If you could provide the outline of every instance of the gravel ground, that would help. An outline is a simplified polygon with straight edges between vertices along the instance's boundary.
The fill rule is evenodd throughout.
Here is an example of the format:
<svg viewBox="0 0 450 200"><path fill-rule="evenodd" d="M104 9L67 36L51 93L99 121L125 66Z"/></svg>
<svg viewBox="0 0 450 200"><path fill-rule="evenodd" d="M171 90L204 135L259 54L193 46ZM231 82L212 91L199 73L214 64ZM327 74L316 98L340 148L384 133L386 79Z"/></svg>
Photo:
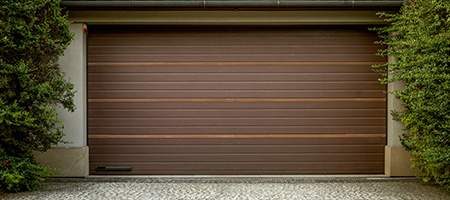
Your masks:
<svg viewBox="0 0 450 200"><path fill-rule="evenodd" d="M354 200L365 199L388 200L431 200L450 199L450 195L441 188L433 185L423 183L419 180L407 178L398 179L394 178L87 178L83 179L52 179L46 183L54 188L31 192L25 192L7 195L0 198L5 199L61 199L65 200L88 199L102 200L119 199L141 200L154 199L248 199L309 199L318 200L325 199Z"/></svg>

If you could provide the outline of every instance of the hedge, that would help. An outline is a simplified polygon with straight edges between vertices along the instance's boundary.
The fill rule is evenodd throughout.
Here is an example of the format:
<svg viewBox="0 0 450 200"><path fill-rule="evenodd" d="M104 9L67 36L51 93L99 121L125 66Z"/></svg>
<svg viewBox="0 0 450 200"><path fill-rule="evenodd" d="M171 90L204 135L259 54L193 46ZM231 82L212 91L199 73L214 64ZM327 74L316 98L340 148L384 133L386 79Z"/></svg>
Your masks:
<svg viewBox="0 0 450 200"><path fill-rule="evenodd" d="M55 108L59 106L72 111L76 108L73 102L73 85L64 79L64 75L60 71L58 65L58 58L64 51L74 35L69 31L67 17L59 6L59 0L1 0L0 5L0 129L0 186L2 191L12 191L29 190L37 188L39 182L49 175L50 169L41 167L33 160L32 151L45 151L52 146L62 142L63 133L61 122L57 117Z"/></svg>
<svg viewBox="0 0 450 200"><path fill-rule="evenodd" d="M374 66L376 70L382 73L386 78L380 80L386 84L401 81L405 83L405 87L401 90L389 91L403 102L404 109L393 111L393 116L405 124L405 132L401 138L402 144L413 156L413 163L412 167L420 170L424 181L433 181L441 185L450 193L450 64L450 0L410 0L405 3L399 13L392 14L386 13L380 13L392 25L377 29L383 40L378 44L388 45L387 49L380 51L379 55L392 57L395 61L384 65Z"/></svg>

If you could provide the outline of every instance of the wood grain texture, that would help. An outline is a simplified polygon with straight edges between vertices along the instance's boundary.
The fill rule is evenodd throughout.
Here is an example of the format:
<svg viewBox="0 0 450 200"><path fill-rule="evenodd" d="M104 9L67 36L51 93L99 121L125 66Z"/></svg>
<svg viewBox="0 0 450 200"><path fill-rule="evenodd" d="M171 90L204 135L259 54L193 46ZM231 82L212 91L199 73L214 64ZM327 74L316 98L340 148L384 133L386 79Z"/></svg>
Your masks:
<svg viewBox="0 0 450 200"><path fill-rule="evenodd" d="M288 126L292 125L303 126L346 126L374 126L382 124L386 121L386 117L333 117L335 118L327 117L297 117L283 118L279 117L263 118L237 118L233 117L225 118L224 117L218 118L208 118L203 118L130 118L89 118L88 123L93 126Z"/></svg>
<svg viewBox="0 0 450 200"><path fill-rule="evenodd" d="M284 84L285 88L286 85L295 86L295 84L303 84L314 81L322 81L335 82L339 81L343 82L347 81L359 81L376 80L382 76L372 73L292 73L294 72L286 73L219 73L147 73L139 72L141 73L91 73L88 78L93 82L97 84L101 84L101 82L114 80L120 82L167 82L171 80L179 82L199 82L197 81L217 83L218 82L225 82L246 81L255 84L267 84L266 82L273 84ZM115 86L127 85L127 83L109 83ZM91 88L97 85L91 84ZM103 88L98 86L96 87Z"/></svg>
<svg viewBox="0 0 450 200"><path fill-rule="evenodd" d="M113 157L105 157L104 155L96 154L90 157L98 162L134 162L138 160L141 162L202 162L205 160L214 160L218 162L239 162L243 161L252 162L263 162L267 161L267 157L273 157L272 162L320 162L324 160L331 162L340 162L344 161L349 162L382 162L384 159L384 153L336 153L331 156L327 153L292 153L278 154L274 153L270 154L196 154L190 154L186 153L184 154L119 154Z"/></svg>
<svg viewBox="0 0 450 200"><path fill-rule="evenodd" d="M239 134L241 135L221 135L223 134L209 135L204 134L200 135L89 135L89 138L123 138L127 139L138 138L204 138L261 138L344 138L367 137L381 137L386 138L385 134L280 134L272 135L268 134L260 135L256 134L248 135Z"/></svg>
<svg viewBox="0 0 450 200"><path fill-rule="evenodd" d="M197 134L231 134L229 133L238 134L376 134L383 133L387 127L384 126L341 126L343 125L335 126L314 126L310 125L302 126L271 126L267 125L261 126L186 126L151 126L147 125L143 126L119 126L90 126L89 131L90 135L157 135L166 134L170 135Z"/></svg>
<svg viewBox="0 0 450 200"><path fill-rule="evenodd" d="M367 27L349 26L293 26L251 27L229 26L196 27L184 26L91 26L88 39L88 141L90 148L90 174L284 174L317 173L384 173L384 147L386 140L386 96L383 92L387 88L378 82L380 75L372 71L371 65L382 64L387 60L375 55L378 48L385 47L372 44L379 39L375 33L367 31ZM96 171L95 167L128 166L134 167L131 172L108 172Z"/></svg>
<svg viewBox="0 0 450 200"><path fill-rule="evenodd" d="M366 137L344 138L326 138L316 137L314 138L291 138L287 140L283 138L141 138L137 139L115 138L89 138L90 144L94 146L94 148L99 147L99 149L110 146L121 146L136 145L143 146L166 145L204 145L211 146L212 144L217 146L224 145L300 145L325 145L323 146L332 145L378 145L386 141L386 137ZM147 152L140 152L145 154Z"/></svg>
<svg viewBox="0 0 450 200"><path fill-rule="evenodd" d="M229 98L227 99L89 99L88 102L93 102L116 103L149 103L158 102L156 103L163 102L174 102L178 103L193 102L197 103L202 102L215 102L213 103L222 102L363 102L367 101L371 102L375 101L376 102L384 102L387 100L383 98L320 98L322 99L314 98L306 98L298 99L300 98L280 99L276 99L274 98L270 99L266 98L254 99L236 99Z"/></svg>
<svg viewBox="0 0 450 200"><path fill-rule="evenodd" d="M382 109L228 109L224 110L220 109L175 109L171 110L157 109L139 109L119 110L117 109L113 110L97 109L95 110L90 110L89 114L91 118L172 118L187 117L185 118L206 117L214 118L217 117L266 117L383 117L386 115L386 111Z"/></svg>
<svg viewBox="0 0 450 200"><path fill-rule="evenodd" d="M185 108L194 109L386 109L386 100L382 98L380 101L358 101L357 105L354 101L304 101L300 102L296 101L290 102L260 102L256 104L253 102L175 102L177 103L169 102L134 102L134 101L127 104L120 102L103 102L103 99L92 99L88 102L90 110L101 109L187 109Z"/></svg>
<svg viewBox="0 0 450 200"><path fill-rule="evenodd" d="M286 174L299 173L303 174L306 173L356 173L381 173L379 169L384 167L384 162L380 161L380 162L301 162L273 162L269 163L265 162L215 162L211 163L199 162L162 162L149 164L145 163L135 163L133 166L133 170L130 174L146 174L150 171L155 174L262 174L273 174L288 173ZM130 166L130 162L94 162L90 168L91 172L95 172L95 166ZM98 174L114 174L114 172L112 173L98 172Z"/></svg>
<svg viewBox="0 0 450 200"><path fill-rule="evenodd" d="M237 66L241 67L246 66L257 66L259 70L259 68L264 68L260 66L275 66L279 67L288 66L319 66L323 67L334 66L369 66L375 64L382 64L385 62L325 62L321 61L317 62L288 62L284 61L276 62L204 62L182 62L184 63L176 62L88 62L89 67L101 67L105 66L109 67L126 66L134 67L139 66L143 66L147 67L158 66L170 67L179 66L189 66L193 67L206 66L225 67L230 66ZM168 68L169 71L173 69Z"/></svg>

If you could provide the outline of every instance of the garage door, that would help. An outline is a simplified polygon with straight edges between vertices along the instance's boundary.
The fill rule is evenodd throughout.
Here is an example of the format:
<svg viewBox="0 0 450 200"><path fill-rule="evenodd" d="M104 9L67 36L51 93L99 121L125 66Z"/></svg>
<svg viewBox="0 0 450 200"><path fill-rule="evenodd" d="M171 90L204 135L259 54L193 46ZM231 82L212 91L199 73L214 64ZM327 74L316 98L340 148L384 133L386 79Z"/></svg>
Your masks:
<svg viewBox="0 0 450 200"><path fill-rule="evenodd" d="M171 26L153 27L96 26L90 27L88 39L88 141L90 149L90 174L283 174L330 173L384 173L384 149L386 138L386 108L385 87L378 83L379 74L371 71L371 64L384 63L385 59L374 55L379 47L372 43L379 39L365 27L306 27L302 26L260 27L175 27Z"/></svg>

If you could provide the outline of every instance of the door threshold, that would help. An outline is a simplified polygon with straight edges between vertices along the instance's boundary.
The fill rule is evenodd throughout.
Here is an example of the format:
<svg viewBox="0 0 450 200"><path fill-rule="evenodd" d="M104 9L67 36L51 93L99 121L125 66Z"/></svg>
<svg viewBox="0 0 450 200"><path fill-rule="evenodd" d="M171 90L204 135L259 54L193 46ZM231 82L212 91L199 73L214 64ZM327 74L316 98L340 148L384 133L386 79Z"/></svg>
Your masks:
<svg viewBox="0 0 450 200"><path fill-rule="evenodd" d="M374 178L372 179L381 178L390 178L390 176L383 174L359 174L355 175L351 174L344 174L340 175L90 175L86 178Z"/></svg>

